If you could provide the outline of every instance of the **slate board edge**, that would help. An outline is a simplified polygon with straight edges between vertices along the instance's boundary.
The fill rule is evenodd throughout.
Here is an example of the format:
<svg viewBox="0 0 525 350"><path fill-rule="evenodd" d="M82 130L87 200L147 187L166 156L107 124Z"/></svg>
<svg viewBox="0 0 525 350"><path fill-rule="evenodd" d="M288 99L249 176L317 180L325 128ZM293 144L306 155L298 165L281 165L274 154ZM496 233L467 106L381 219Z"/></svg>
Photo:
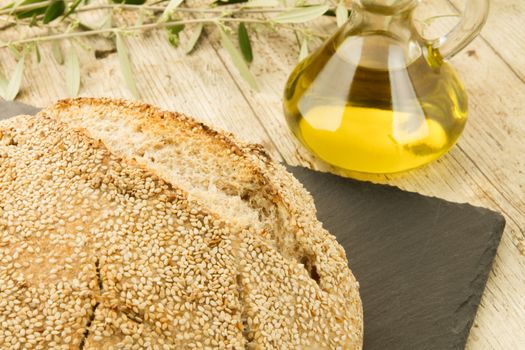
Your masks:
<svg viewBox="0 0 525 350"><path fill-rule="evenodd" d="M482 296L485 290L487 281L492 269L497 251L499 247L506 223L505 218L499 213L486 208L473 206L473 207L483 209L497 214L498 220L495 224L496 229L492 232L496 232L493 236L494 244L488 247L488 248L484 253L484 255L489 255L490 264L488 269L485 270L484 273L479 274L472 282L474 282L478 285L473 289L475 290L466 302L462 307L468 307L474 310L474 317L470 321L465 324L463 329L467 329L462 340L461 338L458 346L464 348L471 331L472 327L477 315Z"/></svg>
<svg viewBox="0 0 525 350"><path fill-rule="evenodd" d="M367 180L358 180L356 179L343 177L332 173L315 169L315 170L306 167L300 166L294 166L281 163L282 165L286 167L289 172L291 172L290 168L301 168L313 171L327 175L329 175L335 178L341 178L363 183L372 186L377 186L389 188L414 195L416 195L432 199L436 199L442 201L453 204L467 205L478 210L482 212L489 212L494 214L500 218L504 227L506 223L506 219L501 213L496 211L489 208L484 207L472 204L468 202L456 202L435 196L423 194L413 191L402 189L397 186L388 184L377 183ZM307 190L309 194L311 192Z"/></svg>

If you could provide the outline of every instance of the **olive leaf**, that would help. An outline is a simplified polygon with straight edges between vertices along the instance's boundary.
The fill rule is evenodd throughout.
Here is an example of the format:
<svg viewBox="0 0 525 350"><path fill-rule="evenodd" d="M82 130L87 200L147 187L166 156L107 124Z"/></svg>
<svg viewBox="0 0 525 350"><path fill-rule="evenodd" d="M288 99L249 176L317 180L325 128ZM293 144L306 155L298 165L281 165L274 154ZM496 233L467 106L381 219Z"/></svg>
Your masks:
<svg viewBox="0 0 525 350"><path fill-rule="evenodd" d="M143 11L142 9L138 11L137 17L134 23L134 26L141 26L145 23L144 22L146 16L145 11Z"/></svg>
<svg viewBox="0 0 525 350"><path fill-rule="evenodd" d="M38 63L42 62L41 61L41 55L38 44L34 43L36 44L31 45L32 49L33 50L34 50L36 61Z"/></svg>
<svg viewBox="0 0 525 350"><path fill-rule="evenodd" d="M39 15L41 15L45 13L47 8L48 8L48 4L47 3L39 7L29 10L25 10L17 11L16 8L14 10L15 16L19 19L35 17ZM16 7L21 6L36 4L43 2L45 2L48 0L24 0Z"/></svg>
<svg viewBox="0 0 525 350"><path fill-rule="evenodd" d="M137 5L141 5L145 3L147 1L145 0L112 0L113 3L122 4Z"/></svg>
<svg viewBox="0 0 525 350"><path fill-rule="evenodd" d="M243 56L246 62L251 63L253 60L253 54L251 45L247 30L245 25L242 21L239 25L238 30L238 40L240 49Z"/></svg>
<svg viewBox="0 0 525 350"><path fill-rule="evenodd" d="M18 50L20 49L16 46L12 45L8 45L8 48L15 59L19 60L23 55L24 50Z"/></svg>
<svg viewBox="0 0 525 350"><path fill-rule="evenodd" d="M298 60L301 61L308 55L308 44L306 39L303 39L300 49L300 54L299 52Z"/></svg>
<svg viewBox="0 0 525 350"><path fill-rule="evenodd" d="M25 61L25 53L18 62L12 75L8 83L4 93L2 97L7 101L11 101L15 99L19 92L22 80Z"/></svg>
<svg viewBox="0 0 525 350"><path fill-rule="evenodd" d="M176 24L178 25L174 25L166 27L166 30L168 34L168 40L172 46L177 47L179 46L180 42L180 32L186 27L182 24Z"/></svg>
<svg viewBox="0 0 525 350"><path fill-rule="evenodd" d="M97 26L99 30L100 29L106 29L111 28L111 27L113 24L113 17L111 13L109 13L101 19Z"/></svg>
<svg viewBox="0 0 525 350"><path fill-rule="evenodd" d="M211 4L219 6L235 4L248 2L248 0L216 0Z"/></svg>
<svg viewBox="0 0 525 350"><path fill-rule="evenodd" d="M165 9L160 18L161 21L168 19L172 13L184 0L170 0L168 4Z"/></svg>
<svg viewBox="0 0 525 350"><path fill-rule="evenodd" d="M186 54L188 54L192 52L196 45L203 31L203 24L199 23L194 29L188 42L185 50Z"/></svg>
<svg viewBox="0 0 525 350"><path fill-rule="evenodd" d="M53 40L51 43L52 53L53 57L58 64L61 65L64 63L64 59L61 48L60 43L58 40Z"/></svg>
<svg viewBox="0 0 525 350"><path fill-rule="evenodd" d="M49 6L47 8L44 15L43 22L45 24L47 24L54 20L63 14L65 10L65 2L62 0L53 0Z"/></svg>
<svg viewBox="0 0 525 350"><path fill-rule="evenodd" d="M123 39L121 34L117 32L116 35L116 46L118 58L120 65L121 71L124 81L134 98L139 98L139 95L134 77L131 63L129 57L128 49Z"/></svg>
<svg viewBox="0 0 525 350"><path fill-rule="evenodd" d="M3 74L4 73L0 72L0 96L4 97L7 89L8 84L8 80L6 78Z"/></svg>
<svg viewBox="0 0 525 350"><path fill-rule="evenodd" d="M345 24L348 18L348 11L344 3L344 1L340 1L337 6L336 9L336 16L337 26L340 27Z"/></svg>
<svg viewBox="0 0 525 350"><path fill-rule="evenodd" d="M258 7L275 7L279 6L279 1L277 0L250 0L244 5L242 6L247 8Z"/></svg>
<svg viewBox="0 0 525 350"><path fill-rule="evenodd" d="M245 80L254 90L258 90L258 86L256 81L254 77L250 71L247 64L243 58L242 55L234 45L230 37L223 28L219 25L219 31L223 48L227 51L233 63L236 67L241 75Z"/></svg>
<svg viewBox="0 0 525 350"><path fill-rule="evenodd" d="M29 27L34 27L32 26L36 25L37 21L38 18L36 13L34 13L31 18L31 20L29 24Z"/></svg>
<svg viewBox="0 0 525 350"><path fill-rule="evenodd" d="M68 8L68 9L64 15L62 19L63 20L66 18L75 11L78 6L79 6L82 1L83 0L75 0Z"/></svg>
<svg viewBox="0 0 525 350"><path fill-rule="evenodd" d="M312 6L296 8L283 12L279 14L271 20L277 23L302 23L313 20L321 16L329 9L329 5L316 5Z"/></svg>
<svg viewBox="0 0 525 350"><path fill-rule="evenodd" d="M71 44L65 58L66 80L67 91L70 97L74 97L78 95L80 87L80 64L78 56L75 47Z"/></svg>

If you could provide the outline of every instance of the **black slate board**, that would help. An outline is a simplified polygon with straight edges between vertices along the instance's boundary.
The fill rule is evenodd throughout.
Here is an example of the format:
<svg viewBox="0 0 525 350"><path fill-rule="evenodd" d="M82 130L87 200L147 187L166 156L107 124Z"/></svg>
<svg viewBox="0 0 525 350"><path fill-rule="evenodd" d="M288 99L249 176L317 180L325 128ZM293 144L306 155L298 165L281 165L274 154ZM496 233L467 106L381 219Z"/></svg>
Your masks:
<svg viewBox="0 0 525 350"><path fill-rule="evenodd" d="M6 102L0 99L0 120L9 118L10 117L22 114L29 114L29 115L37 113L40 109L33 106L28 105L18 102Z"/></svg>
<svg viewBox="0 0 525 350"><path fill-rule="evenodd" d="M365 350L452 349L463 349L478 306L505 223L504 218L500 214L487 209L464 204L453 203L400 190L394 187L358 181L295 167L288 168L313 195L318 211L318 217L343 246L349 258L349 265L360 283L364 310Z"/></svg>
<svg viewBox="0 0 525 350"><path fill-rule="evenodd" d="M318 211L318 216L325 226L346 249L350 266L360 283L365 317L365 350L463 349L478 306L505 223L504 218L499 213L465 204L459 204L404 191L392 187L353 180L296 167L288 167L313 195ZM0 120L16 115L37 113L37 108L19 103L1 102L0 107Z"/></svg>

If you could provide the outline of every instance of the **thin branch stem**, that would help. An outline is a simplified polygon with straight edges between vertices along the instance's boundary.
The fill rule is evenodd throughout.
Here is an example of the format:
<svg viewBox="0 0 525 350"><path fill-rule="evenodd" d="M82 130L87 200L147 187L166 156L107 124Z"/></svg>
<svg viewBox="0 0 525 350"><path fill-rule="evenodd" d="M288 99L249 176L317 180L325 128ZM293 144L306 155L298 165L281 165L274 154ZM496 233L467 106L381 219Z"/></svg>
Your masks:
<svg viewBox="0 0 525 350"><path fill-rule="evenodd" d="M22 39L0 44L0 47L6 47L10 45L17 45L35 42L41 42L54 40L58 40L76 37L83 37L116 32L119 31L123 32L127 31L146 30L157 28L161 28L174 25L198 23L209 23L216 22L217 18L212 18L208 19L192 19L177 21L173 21L157 23L151 23L142 25L120 28L113 27L109 28L103 28L95 30L82 32L60 33L61 34L48 35Z"/></svg>
<svg viewBox="0 0 525 350"><path fill-rule="evenodd" d="M3 16L5 17L0 17L0 22L4 22L9 24L0 27L0 31L8 28L13 26L22 25L31 26L35 28L39 28L41 27L39 22L37 21L36 23L32 23L32 19L13 19L7 16ZM49 23L44 26L47 28L53 28L60 27L60 24L53 23ZM37 19L41 19L45 16L43 14L41 15L34 17Z"/></svg>
<svg viewBox="0 0 525 350"><path fill-rule="evenodd" d="M249 18L232 18L215 17L211 18L188 19L176 21L160 22L146 24L127 27L119 27L103 28L95 30L82 32L72 32L48 35L22 39L9 42L0 43L0 48L4 48L13 45L17 45L55 40L92 36L101 34L141 30L145 31L159 28L163 28L171 26L184 24L213 23L217 24L223 22L239 22L259 24L269 24L268 20ZM273 24L289 30L299 31L306 35L310 36L325 37L324 35L311 32L305 29L285 24L273 23Z"/></svg>
<svg viewBox="0 0 525 350"><path fill-rule="evenodd" d="M0 15L12 14L13 12L14 11L19 12L23 11L27 11L39 8L45 7L50 4L51 4L52 1L44 1L40 2L31 4L18 6L16 9L11 8L7 8L3 10L0 10Z"/></svg>
<svg viewBox="0 0 525 350"><path fill-rule="evenodd" d="M17 24L19 24L19 21L9 18L0 17L0 21L16 25Z"/></svg>
<svg viewBox="0 0 525 350"><path fill-rule="evenodd" d="M292 8L270 8L248 9L243 7L239 7L231 9L201 8L186 8L178 7L173 10L174 13L178 12L183 13L230 13L234 12L236 13L240 12L245 13L275 13L289 10ZM105 9L115 9L138 10L165 11L166 6L138 5L126 4L98 4L78 8L75 12L81 12Z"/></svg>
<svg viewBox="0 0 525 350"><path fill-rule="evenodd" d="M242 6L231 9L199 8L182 8L182 7L174 9L173 12L190 13L226 13L231 12L254 13L273 13L285 11L292 8L262 8L254 9L252 8L248 9ZM96 4L94 5L83 6L76 9L75 12L83 12L104 9L115 9L138 10L142 9L156 11L162 11L166 9L166 6L143 5L123 4ZM37 3L19 6L14 10L17 12L33 10L39 8L45 7L51 3L51 1L43 1ZM9 8L8 9L0 10L0 15L5 15L13 13L13 9Z"/></svg>
<svg viewBox="0 0 525 350"><path fill-rule="evenodd" d="M14 23L12 22L7 22L7 24L0 26L0 31L2 31L8 29L17 25L15 21Z"/></svg>

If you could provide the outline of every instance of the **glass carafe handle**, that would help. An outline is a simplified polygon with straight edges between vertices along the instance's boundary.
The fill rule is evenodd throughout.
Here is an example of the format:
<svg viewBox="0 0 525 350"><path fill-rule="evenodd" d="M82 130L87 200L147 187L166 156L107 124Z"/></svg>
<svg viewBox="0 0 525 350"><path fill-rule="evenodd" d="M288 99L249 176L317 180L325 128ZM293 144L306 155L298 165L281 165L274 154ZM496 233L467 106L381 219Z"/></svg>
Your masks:
<svg viewBox="0 0 525 350"><path fill-rule="evenodd" d="M487 18L489 6L489 0L467 0L465 10L459 23L447 34L435 40L432 46L438 49L442 57L446 58L450 58L459 52L473 40L479 33Z"/></svg>

